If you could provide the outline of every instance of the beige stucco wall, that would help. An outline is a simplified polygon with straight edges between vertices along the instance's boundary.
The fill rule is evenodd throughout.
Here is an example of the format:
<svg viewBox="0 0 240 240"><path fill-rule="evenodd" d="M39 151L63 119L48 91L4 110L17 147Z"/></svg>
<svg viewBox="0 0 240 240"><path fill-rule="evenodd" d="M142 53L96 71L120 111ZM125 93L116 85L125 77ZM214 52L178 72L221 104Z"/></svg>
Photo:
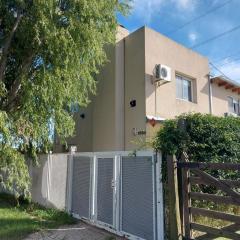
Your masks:
<svg viewBox="0 0 240 240"><path fill-rule="evenodd" d="M114 146L115 142L115 131L114 133L115 125L115 52L113 46L108 46L107 53L108 59L112 59L104 67L100 72L97 78L98 80L97 91L97 95L93 99L93 126L92 124L93 132L93 151L99 151L100 149L109 150Z"/></svg>
<svg viewBox="0 0 240 240"><path fill-rule="evenodd" d="M107 47L107 50L106 50L109 61L103 68L97 78L98 79L97 94L93 100L93 151L105 151L124 150L124 41L123 39L128 35L128 31L119 26L116 38L116 45Z"/></svg>
<svg viewBox="0 0 240 240"><path fill-rule="evenodd" d="M149 141L156 133L160 126L160 123L153 127L146 121L146 115L150 115L167 119L173 118L183 113L193 112L210 113L209 88L208 74L210 73L208 59L195 52L148 28L144 27L130 34L126 29L119 27L116 39L116 46L107 46L106 50L109 61L103 68L98 76L97 95L93 97L92 102L87 109L83 109L76 115L76 136L68 141L71 145L77 145L79 151L108 151L133 150L141 146L145 140ZM227 96L238 96L229 90L212 85L212 107L214 115L222 115L228 111L228 107ZM192 79L193 85L193 102L182 100L176 98L176 73L184 75ZM172 76L171 82L157 87L152 82L154 69L156 64L163 64L170 67ZM136 107L130 107L130 101L136 100ZM134 128L136 132L146 133L137 136L133 134ZM85 119L80 118L80 113L85 113Z"/></svg>
<svg viewBox="0 0 240 240"><path fill-rule="evenodd" d="M73 146L71 145L77 146L77 149L81 151L87 152L92 151L92 147L93 127L93 104L91 103L85 108L81 108L74 116L75 124L75 128L74 135L71 137L67 139L68 147ZM53 151L56 153L63 152L67 152L65 144L61 143L58 137L56 136L55 135L55 140L54 147ZM84 114L84 118L79 117L83 114Z"/></svg>
<svg viewBox="0 0 240 240"><path fill-rule="evenodd" d="M148 28L145 28L145 46L146 76L145 74L146 82L146 113L149 115L155 115L166 119L174 117L187 112L196 112L209 113L209 91L208 80L209 68L208 59L162 35ZM192 79L195 86L193 93L194 102L183 101L176 98L176 82L175 78L177 72ZM171 73L172 77L171 82L157 87L152 82L153 71L156 64L163 64L169 66L171 69Z"/></svg>
<svg viewBox="0 0 240 240"><path fill-rule="evenodd" d="M227 97L230 96L237 100L240 99L240 97L237 93L231 92L233 91L229 89L225 89L225 87L223 86L218 86L218 84L214 83L211 84L212 90L212 111L213 115L220 116L224 116L224 112L225 113L229 112L228 105L228 101Z"/></svg>
<svg viewBox="0 0 240 240"><path fill-rule="evenodd" d="M93 122L93 105L91 102L88 107L80 109L80 111L79 112L75 114L75 122L76 126L75 127L75 133L74 137L69 140L68 143L68 144L72 145L76 145L78 150L80 149L83 151L88 152L92 150L92 144L93 130L92 126ZM79 117L83 114L84 114L84 118Z"/></svg>
<svg viewBox="0 0 240 240"><path fill-rule="evenodd" d="M146 127L145 96L145 77L144 79L145 71L145 55L144 32L144 28L141 28L127 37L125 40L125 103L125 150L132 150L138 147L138 145L142 143L142 138L146 138L144 135L138 136L134 136L133 131L134 127L138 131L146 131ZM130 107L130 101L136 100L136 107Z"/></svg>
<svg viewBox="0 0 240 240"><path fill-rule="evenodd" d="M91 103L87 108L83 108L77 113L75 115L76 124L75 135L67 141L69 145L76 145L78 151L82 152L95 151L105 151L124 150L124 39L129 33L125 28L119 26L116 35L116 46L106 46L106 51L108 62L103 67L97 77L98 82L96 95L92 96ZM60 152L64 151L64 148L57 138L55 143L54 152ZM83 119L79 116L83 113L85 114L85 118Z"/></svg>

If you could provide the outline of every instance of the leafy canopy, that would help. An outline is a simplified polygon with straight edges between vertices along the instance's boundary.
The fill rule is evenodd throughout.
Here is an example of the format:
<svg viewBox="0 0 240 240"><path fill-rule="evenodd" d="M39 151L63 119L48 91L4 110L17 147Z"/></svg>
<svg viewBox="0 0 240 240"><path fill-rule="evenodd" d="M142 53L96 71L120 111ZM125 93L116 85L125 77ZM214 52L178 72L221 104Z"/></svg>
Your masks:
<svg viewBox="0 0 240 240"><path fill-rule="evenodd" d="M29 182L24 156L29 155L33 157L38 153L49 148L50 138L49 140L50 130L49 125L54 122L56 133L63 139L73 134L74 124L71 108L72 104L83 106L88 104L90 95L95 93L97 85L94 77L98 72L99 67L105 63L106 57L103 47L107 44L114 43L117 24L116 17L116 12L127 13L129 6L129 1L105 0L9 0L0 2L0 169L1 173L0 182L9 188L14 184L19 187L14 189L27 189Z"/></svg>

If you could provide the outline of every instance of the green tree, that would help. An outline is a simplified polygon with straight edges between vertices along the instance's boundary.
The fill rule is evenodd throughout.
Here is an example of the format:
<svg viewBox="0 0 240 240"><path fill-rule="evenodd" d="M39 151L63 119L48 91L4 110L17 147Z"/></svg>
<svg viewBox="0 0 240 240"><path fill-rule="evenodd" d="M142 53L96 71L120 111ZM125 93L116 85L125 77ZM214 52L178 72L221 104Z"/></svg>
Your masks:
<svg viewBox="0 0 240 240"><path fill-rule="evenodd" d="M95 93L97 85L94 77L98 72L99 67L104 64L107 59L104 50L105 45L114 43L117 24L116 16L117 12L124 14L129 11L129 1L107 0L10 0L1 0L0 5L0 173L0 183L10 190L14 186L16 193L22 193L23 190L27 190L29 185L29 179L27 166L25 162L27 157L36 158L37 153L45 151L50 147L50 130L49 126L50 122L54 122L56 132L63 140L73 134L74 128L74 122L71 110L72 103L81 106L86 106L89 102L89 96Z"/></svg>

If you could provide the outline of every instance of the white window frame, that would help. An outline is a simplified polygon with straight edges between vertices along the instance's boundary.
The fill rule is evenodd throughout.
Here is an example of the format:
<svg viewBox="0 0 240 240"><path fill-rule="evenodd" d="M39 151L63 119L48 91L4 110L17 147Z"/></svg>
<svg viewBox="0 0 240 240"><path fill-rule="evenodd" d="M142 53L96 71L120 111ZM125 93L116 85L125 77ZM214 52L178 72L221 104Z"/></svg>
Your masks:
<svg viewBox="0 0 240 240"><path fill-rule="evenodd" d="M233 113L239 115L240 113L240 103L239 99L237 99L231 96L227 96L228 104L228 112ZM233 100L232 101L232 105L230 108L229 103L229 99ZM235 111L234 106L234 104L237 104L237 111Z"/></svg>
<svg viewBox="0 0 240 240"><path fill-rule="evenodd" d="M185 101L189 102L193 102L194 97L193 96L193 79L190 78L185 76L178 73L175 75L176 87L176 99ZM191 93L190 100L188 99L190 98L186 99L182 96L184 95L183 92L183 83L182 86L181 93L182 97L179 97L177 94L177 80L178 82L177 78L179 78L179 80L184 81L184 80L190 82Z"/></svg>

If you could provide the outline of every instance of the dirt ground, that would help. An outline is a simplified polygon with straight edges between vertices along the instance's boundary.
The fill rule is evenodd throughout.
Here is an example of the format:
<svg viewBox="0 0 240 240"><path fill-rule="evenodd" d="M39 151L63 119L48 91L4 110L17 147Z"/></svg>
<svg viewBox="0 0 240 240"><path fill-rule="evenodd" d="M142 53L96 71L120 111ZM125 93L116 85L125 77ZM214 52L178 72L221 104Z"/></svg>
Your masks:
<svg viewBox="0 0 240 240"><path fill-rule="evenodd" d="M80 222L74 225L67 226L63 226L57 229L54 229L44 230L44 232L40 232L32 234L23 240L121 240L125 239L111 234L103 230L87 224L83 222L80 221Z"/></svg>

